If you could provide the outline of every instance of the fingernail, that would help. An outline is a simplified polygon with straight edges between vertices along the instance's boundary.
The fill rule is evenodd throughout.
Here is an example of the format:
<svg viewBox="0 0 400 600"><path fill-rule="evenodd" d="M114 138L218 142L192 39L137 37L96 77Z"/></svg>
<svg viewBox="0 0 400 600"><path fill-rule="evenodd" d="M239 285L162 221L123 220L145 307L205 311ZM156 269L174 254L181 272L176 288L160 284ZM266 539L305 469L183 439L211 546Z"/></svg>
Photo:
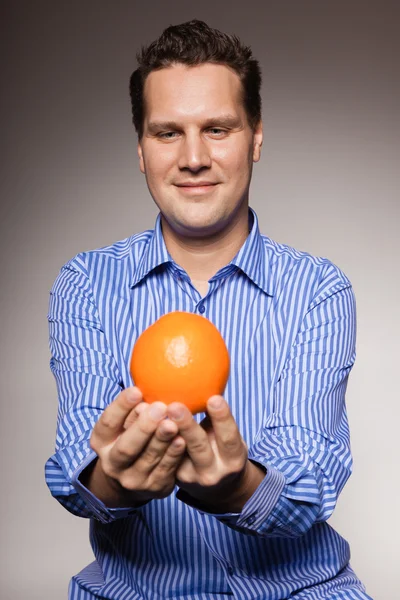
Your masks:
<svg viewBox="0 0 400 600"><path fill-rule="evenodd" d="M152 419L157 421L164 417L166 414L166 406L160 402L156 402L152 404L151 405L149 409L149 415Z"/></svg>
<svg viewBox="0 0 400 600"><path fill-rule="evenodd" d="M141 401L143 402L138 403L134 409L134 413L138 416L144 411L145 411L148 406L145 402Z"/></svg>
<svg viewBox="0 0 400 600"><path fill-rule="evenodd" d="M174 439L171 443L172 447L176 449L183 449L184 445L184 440L180 438L176 439Z"/></svg>
<svg viewBox="0 0 400 600"><path fill-rule="evenodd" d="M183 418L185 412L183 407L178 405L177 406L173 406L169 409L168 413L171 419L175 420L179 420Z"/></svg>
<svg viewBox="0 0 400 600"><path fill-rule="evenodd" d="M130 402L137 402L140 397L141 397L141 393L139 389L136 387L131 387L126 389L127 393L127 397Z"/></svg>
<svg viewBox="0 0 400 600"><path fill-rule="evenodd" d="M208 402L208 407L210 407L212 409L218 409L222 407L224 402L222 397L220 396L214 396L210 398Z"/></svg>

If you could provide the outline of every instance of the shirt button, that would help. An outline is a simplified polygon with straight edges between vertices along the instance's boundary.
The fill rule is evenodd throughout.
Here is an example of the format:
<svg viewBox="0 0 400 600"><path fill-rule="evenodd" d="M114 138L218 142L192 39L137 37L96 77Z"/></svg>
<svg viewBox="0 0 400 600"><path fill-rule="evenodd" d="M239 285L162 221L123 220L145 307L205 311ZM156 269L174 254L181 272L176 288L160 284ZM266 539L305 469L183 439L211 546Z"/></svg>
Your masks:
<svg viewBox="0 0 400 600"><path fill-rule="evenodd" d="M227 568L227 571L230 576L232 576L234 572L234 570L232 566L230 564Z"/></svg>
<svg viewBox="0 0 400 600"><path fill-rule="evenodd" d="M256 516L254 515L252 515L246 519L248 525L250 525L254 523L256 519Z"/></svg>
<svg viewBox="0 0 400 600"><path fill-rule="evenodd" d="M199 311L202 315L205 311L205 309L204 304L201 304L199 307Z"/></svg>

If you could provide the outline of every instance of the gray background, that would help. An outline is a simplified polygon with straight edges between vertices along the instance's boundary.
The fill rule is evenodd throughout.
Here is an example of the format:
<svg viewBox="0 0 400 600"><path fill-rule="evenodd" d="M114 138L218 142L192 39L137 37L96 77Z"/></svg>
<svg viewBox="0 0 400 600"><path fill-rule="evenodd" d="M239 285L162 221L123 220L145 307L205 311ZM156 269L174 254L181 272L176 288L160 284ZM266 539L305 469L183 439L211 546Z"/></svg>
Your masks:
<svg viewBox="0 0 400 600"><path fill-rule="evenodd" d="M166 26L196 17L208 21L210 25L237 34L252 47L262 65L265 138L261 163L255 166L250 202L259 214L262 231L274 239L329 258L339 265L353 281L358 303L358 359L350 380L347 398L355 466L331 522L351 544L353 566L375 599L393 600L398 594L399 484L398 448L399 396L396 375L399 369L399 176L399 12L397 2L316 1L219 3L215 1L190 2L16 1L3 3L2 60L1 75L3 168L1 202L1 459L2 463L0 593L2 600L66 598L68 578L93 559L88 540L88 522L70 515L51 498L43 479L43 463L53 453L57 404L55 384L49 370L46 317L49 291L61 265L80 251L105 245L153 225L156 211L137 166L135 133L131 124L128 83L138 45L152 41Z"/></svg>

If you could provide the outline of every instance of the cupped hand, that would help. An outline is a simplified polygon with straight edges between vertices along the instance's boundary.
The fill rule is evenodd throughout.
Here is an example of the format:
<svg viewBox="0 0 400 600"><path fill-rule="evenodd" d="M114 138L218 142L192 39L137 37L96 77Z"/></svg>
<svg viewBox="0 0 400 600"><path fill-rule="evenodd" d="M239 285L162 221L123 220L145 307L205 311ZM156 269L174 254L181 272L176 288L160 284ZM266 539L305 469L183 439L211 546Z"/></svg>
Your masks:
<svg viewBox="0 0 400 600"><path fill-rule="evenodd" d="M87 479L88 488L109 506L118 506L139 504L155 498L167 497L175 487L176 472L184 454L185 442L178 432L178 425L166 417L168 407L159 401L152 404L145 403L139 389L134 387L125 390L106 408L94 427L90 440L91 446L98 456L98 460Z"/></svg>
<svg viewBox="0 0 400 600"><path fill-rule="evenodd" d="M207 417L200 425L196 422L188 409L182 403L173 403L167 407L167 416L177 425L180 434L186 443L186 455L176 471L177 485L203 506L212 512L239 512L261 482L266 473L248 460L248 450L226 401L220 396L213 396L207 403Z"/></svg>

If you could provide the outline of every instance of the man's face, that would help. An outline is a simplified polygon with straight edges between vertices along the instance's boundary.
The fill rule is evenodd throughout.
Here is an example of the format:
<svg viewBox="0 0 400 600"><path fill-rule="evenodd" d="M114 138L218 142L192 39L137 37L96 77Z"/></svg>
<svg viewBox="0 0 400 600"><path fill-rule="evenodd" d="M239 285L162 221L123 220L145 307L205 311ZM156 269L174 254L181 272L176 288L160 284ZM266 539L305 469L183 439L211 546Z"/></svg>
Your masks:
<svg viewBox="0 0 400 600"><path fill-rule="evenodd" d="M248 193L252 170L252 163L259 160L262 137L261 122L255 133L250 127L241 97L241 84L238 75L228 67L208 63L193 67L181 64L151 72L145 83L145 111L143 135L138 146L141 171L145 174L149 190L172 234L193 238L205 237L218 234L230 229L240 220L247 219Z"/></svg>

